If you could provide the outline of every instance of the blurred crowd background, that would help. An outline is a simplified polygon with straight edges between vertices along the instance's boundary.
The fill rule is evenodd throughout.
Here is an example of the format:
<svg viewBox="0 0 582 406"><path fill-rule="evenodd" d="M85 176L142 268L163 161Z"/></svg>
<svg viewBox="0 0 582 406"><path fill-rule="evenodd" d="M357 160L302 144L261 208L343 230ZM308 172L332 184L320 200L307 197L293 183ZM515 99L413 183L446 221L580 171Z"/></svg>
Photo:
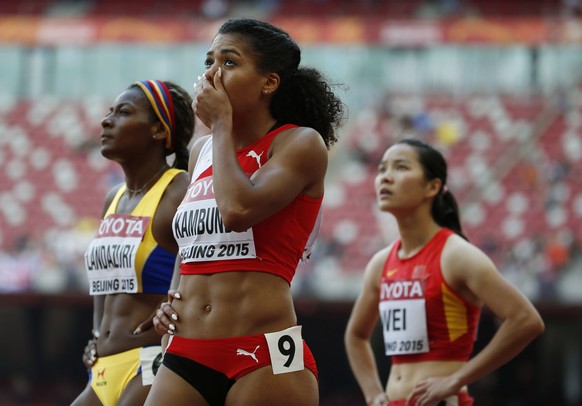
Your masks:
<svg viewBox="0 0 582 406"><path fill-rule="evenodd" d="M137 79L171 80L189 89L204 69L205 52L218 26L231 15L264 19L287 30L303 48L303 64L316 66L339 85L337 90L350 112L337 145L332 149L321 228L311 261L300 265L293 288L299 316L321 369L322 405L358 405L364 403L344 357L342 337L352 303L360 289L363 269L371 254L398 237L392 217L376 210L373 181L381 154L394 141L407 135L421 138L441 149L449 163L449 187L460 203L464 228L469 239L491 256L502 273L536 304L547 324L547 332L513 362L473 387L479 405L582 405L582 0L22 0L0 2L0 323L0 404L68 404L86 383L80 355L91 330L91 306L82 256L97 227L106 190L124 180L120 168L100 156L100 122L116 95ZM495 319L485 311L479 338L485 343L495 329ZM389 363L379 354L382 375L386 373Z"/></svg>

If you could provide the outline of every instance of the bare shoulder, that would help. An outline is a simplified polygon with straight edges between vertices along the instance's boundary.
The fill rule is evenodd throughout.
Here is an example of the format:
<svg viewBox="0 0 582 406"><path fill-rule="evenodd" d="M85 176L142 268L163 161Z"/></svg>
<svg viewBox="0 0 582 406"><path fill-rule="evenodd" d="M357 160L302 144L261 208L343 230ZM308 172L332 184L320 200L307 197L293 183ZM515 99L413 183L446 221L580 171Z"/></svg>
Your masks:
<svg viewBox="0 0 582 406"><path fill-rule="evenodd" d="M184 196L189 184L189 176L186 171L182 171L177 174L167 186L166 191L164 195L164 199L168 197L168 200L180 203Z"/></svg>
<svg viewBox="0 0 582 406"><path fill-rule="evenodd" d="M102 214L102 217L104 217L107 210L111 204L115 196L121 187L124 183L123 182L116 185L109 190L105 198L104 206Z"/></svg>
<svg viewBox="0 0 582 406"><path fill-rule="evenodd" d="M197 159L202 147L212 136L211 134L207 134L199 137L194 141L190 150L190 160L194 160L195 161Z"/></svg>
<svg viewBox="0 0 582 406"><path fill-rule="evenodd" d="M441 259L442 270L455 279L459 278L465 280L468 278L477 278L491 272L497 273L497 269L489 257L483 251L473 244L454 233L447 241L443 249Z"/></svg>
<svg viewBox="0 0 582 406"><path fill-rule="evenodd" d="M327 149L324 140L318 132L312 128L308 127L297 127L285 130L276 136L273 145L272 152L282 149L292 149L300 153L304 153L317 154L326 153Z"/></svg>
<svg viewBox="0 0 582 406"><path fill-rule="evenodd" d="M211 138L212 134L203 135L198 137L193 143L191 147L189 156L188 173L192 174L199 155L202 148L205 143Z"/></svg>
<svg viewBox="0 0 582 406"><path fill-rule="evenodd" d="M372 256L367 265L364 276L364 284L372 286L379 286L380 277L385 264L393 245L393 243L388 246L378 251Z"/></svg>

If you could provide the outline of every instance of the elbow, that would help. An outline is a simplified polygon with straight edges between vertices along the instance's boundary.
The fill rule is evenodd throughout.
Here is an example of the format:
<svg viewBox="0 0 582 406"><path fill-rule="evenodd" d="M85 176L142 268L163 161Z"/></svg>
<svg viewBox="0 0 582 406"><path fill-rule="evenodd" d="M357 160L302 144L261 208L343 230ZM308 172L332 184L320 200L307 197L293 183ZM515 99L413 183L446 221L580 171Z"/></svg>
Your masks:
<svg viewBox="0 0 582 406"><path fill-rule="evenodd" d="M249 222L248 217L243 212L235 210L225 210L221 212L224 227L230 231L239 232L243 232L249 229L253 225Z"/></svg>
<svg viewBox="0 0 582 406"><path fill-rule="evenodd" d="M347 348L349 348L351 344L352 340L352 336L351 335L347 330L344 334L344 346Z"/></svg>
<svg viewBox="0 0 582 406"><path fill-rule="evenodd" d="M545 324L543 320L539 314L538 314L536 318L532 323L532 329L535 336L536 337L542 334L545 330Z"/></svg>
<svg viewBox="0 0 582 406"><path fill-rule="evenodd" d="M346 332L344 335L344 348L349 358L353 352L353 350L356 346L355 339L354 341L354 336Z"/></svg>
<svg viewBox="0 0 582 406"><path fill-rule="evenodd" d="M364 335L357 332L353 330L348 327L345 331L344 336L344 346L349 349L350 348L359 344L367 342L369 338Z"/></svg>
<svg viewBox="0 0 582 406"><path fill-rule="evenodd" d="M545 325L540 315L536 312L530 316L523 324L522 331L526 331L531 340L536 338L542 334L545 330Z"/></svg>

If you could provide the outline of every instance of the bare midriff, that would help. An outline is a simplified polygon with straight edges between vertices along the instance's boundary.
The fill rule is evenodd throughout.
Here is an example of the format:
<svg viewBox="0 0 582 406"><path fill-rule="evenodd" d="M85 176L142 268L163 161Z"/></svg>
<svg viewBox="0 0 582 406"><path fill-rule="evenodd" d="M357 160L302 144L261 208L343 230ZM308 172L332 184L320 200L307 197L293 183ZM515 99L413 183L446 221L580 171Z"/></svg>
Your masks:
<svg viewBox="0 0 582 406"><path fill-rule="evenodd" d="M174 300L172 305L179 317L176 323L176 335L191 338L221 338L260 334L277 331L296 325L297 321L289 285L283 278L264 272L234 271L203 275L181 275L178 291L181 296L181 300Z"/></svg>
<svg viewBox="0 0 582 406"><path fill-rule="evenodd" d="M106 356L145 346L160 345L160 337L151 326L148 330L140 334L133 334L136 328L144 321L149 321L153 316L154 310L158 307L160 302L167 297L166 295L154 294L112 294L107 296L105 300L103 317L101 323L98 344L99 356Z"/></svg>
<svg viewBox="0 0 582 406"><path fill-rule="evenodd" d="M399 364L392 364L386 390L387 395L390 400L399 400L406 399L412 391L416 384L428 378L433 377L449 376L461 368L466 363L459 361L428 361L424 362ZM465 391L468 389L464 386L460 391Z"/></svg>

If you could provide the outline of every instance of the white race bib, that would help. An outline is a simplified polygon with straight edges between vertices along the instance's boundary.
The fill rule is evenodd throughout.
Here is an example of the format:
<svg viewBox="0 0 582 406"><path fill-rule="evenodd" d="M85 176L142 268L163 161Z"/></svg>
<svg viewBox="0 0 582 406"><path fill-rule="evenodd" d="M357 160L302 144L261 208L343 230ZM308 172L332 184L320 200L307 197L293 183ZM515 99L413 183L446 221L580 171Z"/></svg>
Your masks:
<svg viewBox="0 0 582 406"><path fill-rule="evenodd" d="M380 314L383 326L383 333L386 355L399 355L406 354L425 353L429 351L429 347L426 322L425 299L420 299L389 300L380 302L379 307Z"/></svg>
<svg viewBox="0 0 582 406"><path fill-rule="evenodd" d="M303 370L304 368L304 360L303 341L301 333L301 326L296 326L277 332L264 334L267 341L273 372L275 374L280 374Z"/></svg>
<svg viewBox="0 0 582 406"><path fill-rule="evenodd" d="M147 347L142 347L140 350L140 362L141 368L142 382L143 386L152 385L153 381L158 369L161 364L162 358L162 350L161 346L151 346Z"/></svg>
<svg viewBox="0 0 582 406"><path fill-rule="evenodd" d="M90 244L85 254L85 262L89 283L91 295L100 295L118 293L137 293L138 286L135 265L136 254L151 218L135 216L112 214L101 221L97 236Z"/></svg>
<svg viewBox="0 0 582 406"><path fill-rule="evenodd" d="M242 232L234 232L225 228L214 198L205 200L198 200L182 203L174 218L173 225L174 235L179 245L179 253L184 263L217 260L227 260L256 257L256 250L252 228Z"/></svg>
<svg viewBox="0 0 582 406"><path fill-rule="evenodd" d="M216 203L212 176L199 177L212 166L212 136L207 141L203 146L193 172L192 181L181 204L178 208L173 220L173 234L179 246L179 254L183 263L222 260L230 260L248 258L256 259L256 249L252 228L242 232L236 232L226 229Z"/></svg>

